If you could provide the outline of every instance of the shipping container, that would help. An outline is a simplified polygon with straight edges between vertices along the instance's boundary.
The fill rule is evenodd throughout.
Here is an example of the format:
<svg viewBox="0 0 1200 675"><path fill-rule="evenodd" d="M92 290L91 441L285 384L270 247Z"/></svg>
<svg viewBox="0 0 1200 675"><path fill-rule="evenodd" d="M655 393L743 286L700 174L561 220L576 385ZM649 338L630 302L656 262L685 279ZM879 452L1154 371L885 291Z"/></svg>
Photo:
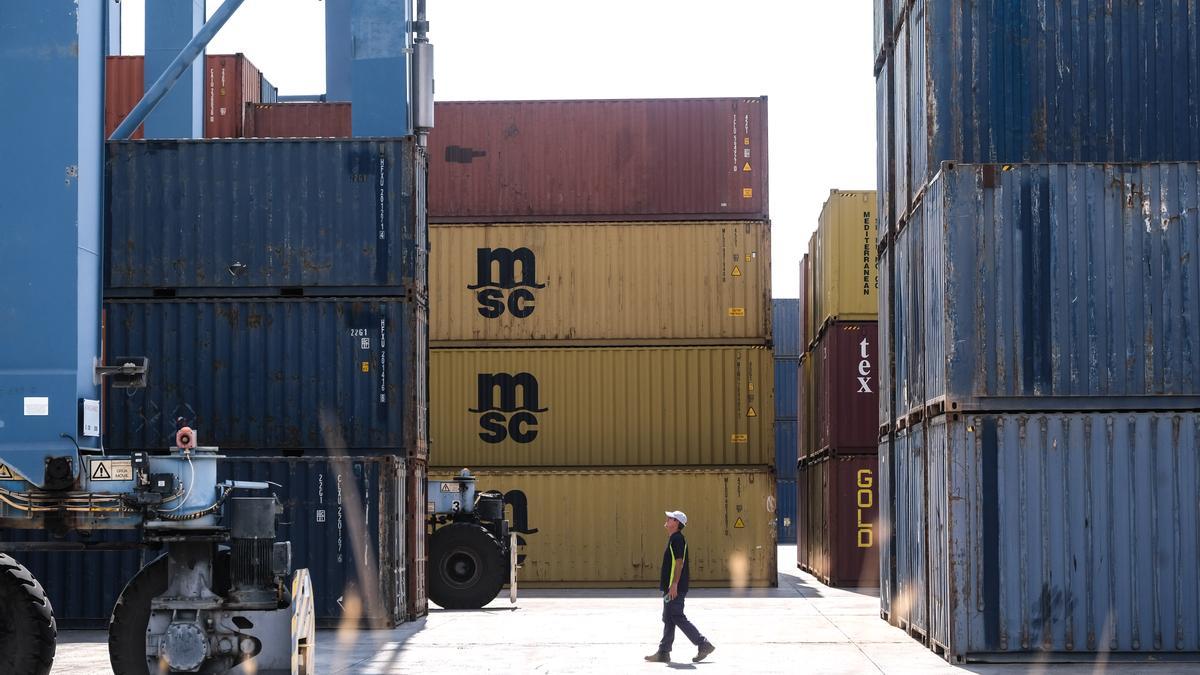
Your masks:
<svg viewBox="0 0 1200 675"><path fill-rule="evenodd" d="M797 512L796 508L798 489L794 473L792 478L777 478L776 505L777 538L780 545L794 545L797 541Z"/></svg>
<svg viewBox="0 0 1200 675"><path fill-rule="evenodd" d="M687 465L771 465L774 460L773 438L772 361L770 350L759 347L601 348L527 348L521 349L446 349L430 351L431 454L434 465L445 467L542 467Z"/></svg>
<svg viewBox="0 0 1200 675"><path fill-rule="evenodd" d="M141 99L145 90L144 77L144 56L110 56L106 58L105 79L105 139L110 136ZM144 138L144 127L140 125L129 138L138 139Z"/></svg>
<svg viewBox="0 0 1200 675"><path fill-rule="evenodd" d="M880 275L881 280L879 299L880 313L877 323L879 355L877 361L878 365L879 403L877 420L881 435L885 433L897 416L895 412L895 386L896 379L895 359L894 326L900 309L891 305L895 296L895 266L891 264L896 248L882 250L879 255Z"/></svg>
<svg viewBox="0 0 1200 675"><path fill-rule="evenodd" d="M925 378L926 336L932 328L927 323L925 296L928 291L923 281L923 213L918 212L911 220L909 226L897 233L894 246L885 251L883 255L888 261L881 266L888 267L892 284L888 305L882 309L886 315L880 323L887 323L891 331L890 344L894 376L889 385L891 389L889 403L895 418L883 421L888 423L911 414L922 415L926 401Z"/></svg>
<svg viewBox="0 0 1200 675"><path fill-rule="evenodd" d="M246 137L300 138L329 137L342 138L351 136L351 112L350 103L342 102L325 103L307 102L291 102L249 105L247 109L245 131Z"/></svg>
<svg viewBox="0 0 1200 675"><path fill-rule="evenodd" d="M896 142L896 117L898 105L894 102L894 72L898 67L896 58L886 58L877 65L876 80L876 121L877 225L876 233L877 247L885 246L893 234L896 218L893 211L894 201L892 197L896 189L895 181L897 168L892 158L897 157ZM891 46L886 53L891 54Z"/></svg>
<svg viewBox="0 0 1200 675"><path fill-rule="evenodd" d="M798 451L797 460L806 457L820 449L817 445L816 436L817 417L816 404L817 397L814 380L814 361L813 352L808 352L799 362L797 375L798 381L798 402L799 406L798 425Z"/></svg>
<svg viewBox="0 0 1200 675"><path fill-rule="evenodd" d="M799 350L800 355L806 352L812 340L811 327L811 319L812 301L811 297L810 258L806 252L801 259L799 271L799 310L798 319L800 335Z"/></svg>
<svg viewBox="0 0 1200 675"><path fill-rule="evenodd" d="M799 407L798 377L799 357L780 358L776 357L774 361L774 389L775 415L776 419L793 420L797 419Z"/></svg>
<svg viewBox="0 0 1200 675"><path fill-rule="evenodd" d="M851 192L832 190L822 210L818 226L810 246L812 296L814 300L812 333L814 343L829 322L876 320L878 312L878 287L879 283L875 237L877 203L875 191Z"/></svg>
<svg viewBox="0 0 1200 675"><path fill-rule="evenodd" d="M875 0L873 16L873 46L872 55L877 68L883 62L886 57L885 51L890 47L893 22L892 14L893 6L893 0Z"/></svg>
<svg viewBox="0 0 1200 675"><path fill-rule="evenodd" d="M1128 164L972 165L948 163L923 197L921 208L896 240L897 387L903 407L924 405L949 410L1156 410L1200 407L1200 357L1191 346L1200 342L1200 280L1191 261L1200 259L1200 163Z"/></svg>
<svg viewBox="0 0 1200 675"><path fill-rule="evenodd" d="M809 395L814 398L813 407L814 444L811 449L813 453L829 448L870 448L873 454L878 435L877 321L830 323L809 354L813 364L813 386Z"/></svg>
<svg viewBox="0 0 1200 675"><path fill-rule="evenodd" d="M800 301L796 299L773 299L772 304L772 343L774 347L774 353L776 357L791 357L798 358L803 349L800 343Z"/></svg>
<svg viewBox="0 0 1200 675"><path fill-rule="evenodd" d="M918 575L911 596L929 599L923 608L914 602L895 610L902 622L906 611L920 611L930 642L953 662L1024 654L1043 659L1052 654L1100 654L1103 659L1170 658L1200 652L1200 588L1197 584L1200 465L1196 452L1200 413L1115 413L1055 414L951 414L938 417L928 426L927 453L895 453L899 464L917 464L911 471L898 466L898 478L926 473L927 506L915 514L903 500L897 505L896 524L910 522L927 532L925 581Z"/></svg>
<svg viewBox="0 0 1200 675"><path fill-rule="evenodd" d="M427 503L427 481L429 477L426 458L410 456L407 460L407 470L408 485L406 490L407 506L404 515L406 526L406 566L408 583L407 592L407 611L409 620L414 621L428 613L427 578L427 516L431 510Z"/></svg>
<svg viewBox="0 0 1200 675"><path fill-rule="evenodd" d="M792 479L796 478L798 445L798 424L797 420L777 419L775 423L775 464L777 476L781 478Z"/></svg>
<svg viewBox="0 0 1200 675"><path fill-rule="evenodd" d="M430 215L433 222L553 222L568 219L605 220L767 220L767 97L753 98L462 102L438 103L436 129L430 134Z"/></svg>
<svg viewBox="0 0 1200 675"><path fill-rule="evenodd" d="M897 575L895 554L896 546L896 528L894 523L895 503L896 497L894 489L895 481L893 477L895 462L893 455L893 445L896 438L905 432L889 432L881 437L878 447L877 498L876 542L879 548L880 576L880 617L894 625L893 608Z"/></svg>
<svg viewBox="0 0 1200 675"><path fill-rule="evenodd" d="M533 340L569 345L673 343L678 344L768 344L771 334L770 225L764 222L683 222L675 223L637 223L442 225L431 228L430 296L432 336L435 346L522 346Z"/></svg>
<svg viewBox="0 0 1200 675"><path fill-rule="evenodd" d="M261 94L258 102L265 104L272 104L277 102L278 98L278 89L268 81L266 77L261 77ZM250 106L255 104L246 104ZM251 136L248 132L246 135Z"/></svg>
<svg viewBox="0 0 1200 675"><path fill-rule="evenodd" d="M777 585L775 481L769 470L738 467L703 469L656 467L636 470L599 469L527 471L504 469L474 472L479 486L504 492L515 489L523 491L529 499L529 526L539 532L523 536L525 560L518 577L520 586L609 587L657 587L666 536L663 526L665 510L682 510L688 515L687 536L691 585L741 588ZM433 471L434 477L449 478L456 472L444 469Z"/></svg>
<svg viewBox="0 0 1200 675"><path fill-rule="evenodd" d="M894 575L888 583L891 593L891 622L916 635L927 637L929 633L929 599L928 595L929 533L927 526L926 491L933 488L928 483L926 457L926 429L924 424L895 432L888 456L893 465L890 469L891 491L891 520L885 527L890 529L892 534L890 555L894 558Z"/></svg>
<svg viewBox="0 0 1200 675"><path fill-rule="evenodd" d="M405 556L409 536L403 525L414 513L406 508L406 483L404 462L389 456L339 458L225 458L218 466L218 480L269 481L284 510L278 520L277 539L291 542L293 569L307 568L312 578L315 613L319 626L390 627L405 621L408 580ZM162 555L161 550L139 548L140 534L134 531L94 532L85 538L73 533L68 541L87 541L94 547L128 546L123 550L20 552L14 554L42 584L51 600L57 625L65 629L106 629L118 594L143 565ZM50 540L46 532L8 530L0 534L6 542ZM360 561L372 572L367 581L358 574ZM416 513L423 541L424 509Z"/></svg>
<svg viewBox="0 0 1200 675"><path fill-rule="evenodd" d="M426 309L421 303L387 298L125 301L106 302L106 353L143 355L149 358L148 383L144 389L106 388L104 444L110 451L167 448L181 419L196 429L199 442L220 447L224 453L259 454L325 455L335 444L358 452L424 456L426 452Z"/></svg>
<svg viewBox="0 0 1200 675"><path fill-rule="evenodd" d="M806 503L805 520L797 526L807 529L804 568L826 585L860 587L877 586L879 581L879 562L877 540L877 458L873 455L851 454L826 454L820 458L803 464L798 481L801 490L800 499Z"/></svg>
<svg viewBox="0 0 1200 675"><path fill-rule="evenodd" d="M878 100L878 116L885 116L885 106L894 105L897 142L889 162L896 167L897 219L945 161L1005 163L1046 162L1193 161L1200 157L1200 46L1194 32L1199 12L1195 1L1086 3L1022 0L981 6L965 0L912 0L902 17L893 54L895 98Z"/></svg>
<svg viewBox="0 0 1200 675"><path fill-rule="evenodd" d="M428 246L423 207L424 152L411 138L378 140L147 141L107 143L106 266L107 296L270 295L424 294L425 264Z"/></svg>

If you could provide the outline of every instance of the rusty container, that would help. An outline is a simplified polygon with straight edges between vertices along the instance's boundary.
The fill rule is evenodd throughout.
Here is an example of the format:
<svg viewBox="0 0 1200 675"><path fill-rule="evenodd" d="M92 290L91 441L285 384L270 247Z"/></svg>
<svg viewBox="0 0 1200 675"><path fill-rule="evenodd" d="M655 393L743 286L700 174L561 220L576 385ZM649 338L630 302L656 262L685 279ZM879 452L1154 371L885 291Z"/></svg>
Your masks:
<svg viewBox="0 0 1200 675"><path fill-rule="evenodd" d="M437 105L437 128L430 134L430 222L528 222L573 219L600 220L767 220L767 97L698 99L452 102Z"/></svg>
<svg viewBox="0 0 1200 675"><path fill-rule="evenodd" d="M111 135L142 97L144 90L144 56L110 56L106 58L105 75L105 139ZM140 125L129 138L140 139L144 137L144 128Z"/></svg>
<svg viewBox="0 0 1200 675"><path fill-rule="evenodd" d="M426 459L422 457L408 457L407 464L406 508L401 514L405 522L406 549L405 556L405 566L407 570L407 619L414 620L428 613L427 578L427 515L429 510L427 506L427 485L428 471Z"/></svg>
<svg viewBox="0 0 1200 675"><path fill-rule="evenodd" d="M800 472L799 484L802 519L798 526L806 532L799 537L802 544L798 553L800 566L829 586L872 587L879 583L879 557L877 521L878 506L877 483L877 458L873 455L851 454L827 454L814 461L805 463Z"/></svg>
<svg viewBox="0 0 1200 675"><path fill-rule="evenodd" d="M247 105L245 116L245 137L280 138L351 137L351 108L349 102L295 102L291 103L264 103Z"/></svg>
<svg viewBox="0 0 1200 675"><path fill-rule="evenodd" d="M877 321L839 322L829 325L810 351L813 364L812 388L805 393L813 399L813 440L810 453L832 448L869 448L873 453L878 436L878 352Z"/></svg>

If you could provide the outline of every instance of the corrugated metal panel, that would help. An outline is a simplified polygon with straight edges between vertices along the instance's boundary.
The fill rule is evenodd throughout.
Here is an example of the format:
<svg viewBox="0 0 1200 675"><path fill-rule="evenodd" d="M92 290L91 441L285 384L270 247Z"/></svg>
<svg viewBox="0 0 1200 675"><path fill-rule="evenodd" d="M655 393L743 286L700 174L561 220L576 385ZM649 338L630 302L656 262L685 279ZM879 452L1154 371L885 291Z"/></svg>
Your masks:
<svg viewBox="0 0 1200 675"><path fill-rule="evenodd" d="M804 458L818 450L816 439L817 416L816 405L816 392L814 380L814 358L810 351L800 362L798 368L798 403L799 409L798 458Z"/></svg>
<svg viewBox="0 0 1200 675"><path fill-rule="evenodd" d="M1200 563L1197 538L1200 471L1196 448L1200 417L1197 413L1079 413L1035 415L953 415L937 419L929 429L929 587L932 613L930 638L953 658L984 657L988 654L1045 652L1135 654L1144 658L1200 651L1200 592L1194 572ZM903 511L896 520L912 520Z"/></svg>
<svg viewBox="0 0 1200 675"><path fill-rule="evenodd" d="M894 358L895 350L893 335L893 323L896 317L896 312L891 304L894 291L893 266L891 262L895 255L895 247L882 251L879 255L881 285L880 286L880 314L877 323L878 337L877 344L879 349L877 379L879 387L879 402L877 422L881 430L893 422L896 416L894 412L894 383L896 379Z"/></svg>
<svg viewBox="0 0 1200 675"><path fill-rule="evenodd" d="M910 106L908 82L911 70L910 61L911 52L910 37L911 30L907 22L902 22L898 29L893 55L887 67L889 100L886 104L890 110L887 116L891 123L891 141L888 146L895 154L885 159L890 166L890 187L892 191L888 197L888 213L895 218L894 222L878 228L876 232L885 231L894 232L907 211L911 169L909 165L912 155L910 151Z"/></svg>
<svg viewBox="0 0 1200 675"><path fill-rule="evenodd" d="M877 64L885 58L884 51L890 45L892 21L892 0L875 0L873 16L873 49L872 53Z"/></svg>
<svg viewBox="0 0 1200 675"><path fill-rule="evenodd" d="M893 162L896 152L895 144L896 110L892 102L894 95L893 87L895 63L895 59L890 59L882 63L876 75L876 132L877 206L877 222L876 241L883 244L891 232L896 219L892 211L892 194L895 189L896 168Z"/></svg>
<svg viewBox="0 0 1200 675"><path fill-rule="evenodd" d="M811 318L810 314L812 309L810 269L810 259L806 252L801 259L799 271L799 311L798 318L800 338L799 349L799 354L804 355L812 341L811 326Z"/></svg>
<svg viewBox="0 0 1200 675"><path fill-rule="evenodd" d="M319 623L326 625L355 625L359 622L380 627L391 627L406 620L405 511L406 472L403 460L389 455L331 460L327 458L285 458L273 457L227 458L218 464L218 480L242 480L271 481L284 509L277 532L278 539L292 541L293 568L308 568L313 580L314 606ZM368 580L361 579L358 572L360 550L372 577ZM360 599L361 614L354 613L352 595Z"/></svg>
<svg viewBox="0 0 1200 675"><path fill-rule="evenodd" d="M210 138L241 138L244 134L244 117L247 104L258 103L262 101L262 77L257 68L242 54L209 56L206 63L207 69L205 84L205 137Z"/></svg>
<svg viewBox="0 0 1200 675"><path fill-rule="evenodd" d="M463 467L673 465L770 465L774 459L773 440L772 361L769 349L750 347L613 348L545 348L473 350L434 350L430 353L432 456L437 465Z"/></svg>
<svg viewBox="0 0 1200 675"><path fill-rule="evenodd" d="M804 521L798 525L807 530L806 561L801 565L825 584L833 586L871 586L879 583L879 562L877 542L877 459L874 455L828 456L802 466L799 481L807 507Z"/></svg>
<svg viewBox="0 0 1200 675"><path fill-rule="evenodd" d="M818 337L825 324L831 321L875 320L878 312L878 272L875 237L877 200L875 191L849 192L833 190L823 208L815 236L815 253L811 257L814 306L814 337Z"/></svg>
<svg viewBox="0 0 1200 675"><path fill-rule="evenodd" d="M405 289L423 291L427 246L424 220L420 218L422 150L409 140L129 142L107 144L109 194L106 212L106 293L151 294L155 288L174 288L178 294L240 294L279 295L279 287L303 287L304 294L367 287L373 295L385 287L402 296Z"/></svg>
<svg viewBox="0 0 1200 675"><path fill-rule="evenodd" d="M800 301L796 299L773 299L772 304L772 341L776 358L783 357L798 357L803 351L800 341Z"/></svg>
<svg viewBox="0 0 1200 675"><path fill-rule="evenodd" d="M273 85L264 77L260 77L261 83L261 94L259 100L262 104L269 104L276 103L278 98L278 89ZM247 133L247 137L251 134Z"/></svg>
<svg viewBox="0 0 1200 675"><path fill-rule="evenodd" d="M876 536L879 548L880 570L880 595L881 617L893 624L897 623L893 610L894 595L896 582L895 547L896 534L895 519L895 492L893 442L894 436L888 433L880 439L878 448L877 495L878 506Z"/></svg>
<svg viewBox="0 0 1200 675"><path fill-rule="evenodd" d="M1022 410L1054 404L1061 409L1153 409L1169 403L1151 396L1200 396L1200 356L1190 347L1200 341L1200 278L1189 261L1200 259L1200 163L1099 165L948 165L926 194L920 219L914 218L902 236L897 256L907 249L914 258L898 268L912 270L917 306L909 314L912 329L897 332L898 347L924 354L924 363L896 373L901 387L917 392L913 405L946 396L948 409Z"/></svg>
<svg viewBox="0 0 1200 675"><path fill-rule="evenodd" d="M344 447L369 452L424 455L427 445L425 438L425 307L399 299L352 299L116 301L106 303L107 353L146 355L151 363L146 389L106 389L106 448L134 450L166 447L177 428L176 419L181 417L198 430L200 442L220 447L223 452L309 454L324 455L329 441L323 432L322 415L331 416Z"/></svg>
<svg viewBox="0 0 1200 675"><path fill-rule="evenodd" d="M909 115L897 114L898 129L907 129L910 145L897 144L895 161L898 178L908 166L913 172L911 181L897 181L896 193L914 197L945 161L1014 163L1039 162L1190 161L1200 157L1200 48L1192 29L1200 17L1196 0L1109 3L1099 12L1093 3L1039 2L1023 0L980 7L974 2L914 0L909 9L895 48L897 105L911 105ZM907 44L908 64L902 63L903 46Z"/></svg>
<svg viewBox="0 0 1200 675"><path fill-rule="evenodd" d="M926 290L923 278L924 237L923 212L917 211L908 226L897 233L894 246L889 252L889 264L894 260L892 296L885 312L891 312L890 325L893 330L892 340L895 380L891 383L895 418L921 410L926 401L925 365L926 361L926 334L931 328L927 323L924 299Z"/></svg>
<svg viewBox="0 0 1200 675"><path fill-rule="evenodd" d="M529 497L529 524L540 532L525 536L525 563L519 574L519 584L526 587L542 584L642 587L657 586L666 539L663 510L676 508L688 514L687 536L691 584L723 587L776 586L776 482L769 471L746 468L726 468L707 470L657 467L638 471L592 469L576 471L519 471L510 469L474 472L479 486L502 491L520 489ZM454 473L442 469L440 477L449 478Z"/></svg>
<svg viewBox="0 0 1200 675"><path fill-rule="evenodd" d="M440 222L552 221L580 217L599 220L767 219L767 97L755 98L631 100L462 102L442 103L436 108L437 126L430 136L431 166L430 218Z"/></svg>
<svg viewBox="0 0 1200 675"><path fill-rule="evenodd" d="M793 544L797 542L797 512L796 508L798 490L796 477L786 479L778 477L776 485L776 509L777 537L779 544Z"/></svg>
<svg viewBox="0 0 1200 675"><path fill-rule="evenodd" d="M492 346L550 340L571 344L619 340L642 344L652 341L693 341L766 344L771 335L770 226L764 222L684 222L676 223L622 223L482 225L441 225L431 229L430 293L432 338L440 346L487 341Z"/></svg>
<svg viewBox="0 0 1200 675"><path fill-rule="evenodd" d="M893 540L895 561L894 593L892 599L893 623L900 622L924 635L929 634L928 538L930 534L927 526L926 491L937 487L928 485L926 455L926 427L922 425L895 433L891 449L894 504L892 515Z"/></svg>
<svg viewBox="0 0 1200 675"><path fill-rule="evenodd" d="M775 416L777 420L782 419L793 420L797 419L799 408L798 375L799 358L778 358L774 359L774 388Z"/></svg>
<svg viewBox="0 0 1200 675"><path fill-rule="evenodd" d="M350 103L341 102L321 103L298 102L250 105L247 110L246 137L304 138L321 137L351 137L351 112Z"/></svg>
<svg viewBox="0 0 1200 675"><path fill-rule="evenodd" d="M875 451L878 426L876 422L878 411L877 322L831 322L810 353L813 364L813 386L815 439L814 452L830 448L843 452Z"/></svg>
<svg viewBox="0 0 1200 675"><path fill-rule="evenodd" d="M798 434L798 422L794 420L777 420L775 422L775 464L777 475L782 478L794 479L797 471Z"/></svg>
<svg viewBox="0 0 1200 675"><path fill-rule="evenodd" d="M426 502L428 473L426 459L419 457L408 457L407 468L408 485L406 490L407 507L403 515L406 529L406 567L408 583L407 592L408 619L412 621L428 613L427 580L427 533L426 518L428 511Z"/></svg>
<svg viewBox="0 0 1200 675"><path fill-rule="evenodd" d="M144 91L144 56L110 56L106 58L105 77L105 138L109 137L141 99ZM144 127L140 125L130 138L139 139L144 138Z"/></svg>

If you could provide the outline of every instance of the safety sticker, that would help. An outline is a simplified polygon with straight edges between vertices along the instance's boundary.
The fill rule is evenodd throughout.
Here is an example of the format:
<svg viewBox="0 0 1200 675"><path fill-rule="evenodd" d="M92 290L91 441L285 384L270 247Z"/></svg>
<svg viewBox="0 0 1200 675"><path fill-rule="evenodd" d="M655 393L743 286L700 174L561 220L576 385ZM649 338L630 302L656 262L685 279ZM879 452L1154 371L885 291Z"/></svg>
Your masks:
<svg viewBox="0 0 1200 675"><path fill-rule="evenodd" d="M370 367L369 362L365 361L361 362L361 372L367 373L370 371Z"/></svg>
<svg viewBox="0 0 1200 675"><path fill-rule="evenodd" d="M93 481L128 481L133 480L132 462L128 460L91 460L89 476Z"/></svg>
<svg viewBox="0 0 1200 675"><path fill-rule="evenodd" d="M24 397L23 402L23 406L24 416L49 416L49 397Z"/></svg>
<svg viewBox="0 0 1200 675"><path fill-rule="evenodd" d="M745 172L751 172L751 166L749 162L746 162L743 167L742 171Z"/></svg>
<svg viewBox="0 0 1200 675"><path fill-rule="evenodd" d="M741 307L730 307L727 314L731 317L745 317L745 308Z"/></svg>
<svg viewBox="0 0 1200 675"><path fill-rule="evenodd" d="M731 434L731 442L737 444L741 444L748 443L748 434Z"/></svg>
<svg viewBox="0 0 1200 675"><path fill-rule="evenodd" d="M753 198L753 189L749 187L745 187L747 188L743 188L742 194L744 199L749 199Z"/></svg>
<svg viewBox="0 0 1200 675"><path fill-rule="evenodd" d="M732 268L731 276L738 277L742 276L742 271L738 265L734 265L733 270Z"/></svg>
<svg viewBox="0 0 1200 675"><path fill-rule="evenodd" d="M751 418L759 416L753 407L749 407L748 411L747 412L747 417Z"/></svg>
<svg viewBox="0 0 1200 675"><path fill-rule="evenodd" d="M8 466L5 464L0 463L0 480L12 480L16 478Z"/></svg>
<svg viewBox="0 0 1200 675"><path fill-rule="evenodd" d="M736 529L744 529L745 525L744 520L740 516L735 520L734 527Z"/></svg>
<svg viewBox="0 0 1200 675"><path fill-rule="evenodd" d="M459 482L440 482L440 492L447 493L456 493L461 492L461 488Z"/></svg>

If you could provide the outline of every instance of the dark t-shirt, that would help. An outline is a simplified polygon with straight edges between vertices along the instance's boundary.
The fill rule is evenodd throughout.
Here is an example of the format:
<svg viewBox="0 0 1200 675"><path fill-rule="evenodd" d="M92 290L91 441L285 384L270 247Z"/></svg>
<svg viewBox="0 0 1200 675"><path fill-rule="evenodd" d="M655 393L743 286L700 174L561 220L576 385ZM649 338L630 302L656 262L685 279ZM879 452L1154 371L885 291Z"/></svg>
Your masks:
<svg viewBox="0 0 1200 675"><path fill-rule="evenodd" d="M678 593L682 595L688 591L689 579L689 564L686 553L686 541L681 531L670 535L667 547L664 551L662 567L660 578L660 590L665 593L669 588L675 561L682 559L684 562L678 584Z"/></svg>

